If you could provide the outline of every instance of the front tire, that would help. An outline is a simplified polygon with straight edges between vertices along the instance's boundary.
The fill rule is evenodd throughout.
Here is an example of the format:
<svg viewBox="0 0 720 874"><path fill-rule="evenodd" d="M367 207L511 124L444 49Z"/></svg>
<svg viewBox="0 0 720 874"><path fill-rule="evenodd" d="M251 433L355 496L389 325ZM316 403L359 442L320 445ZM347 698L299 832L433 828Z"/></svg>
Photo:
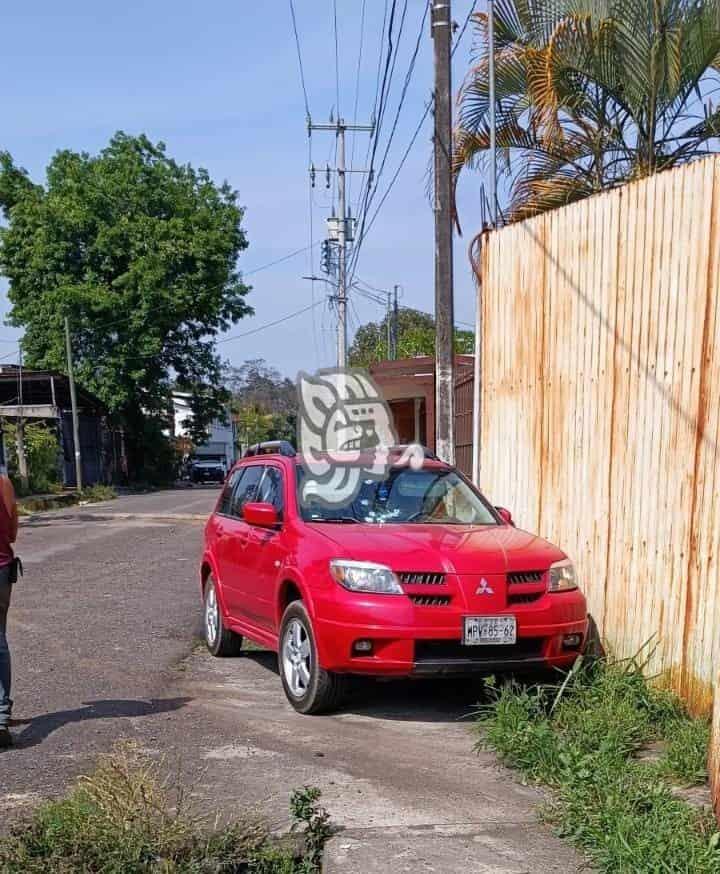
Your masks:
<svg viewBox="0 0 720 874"><path fill-rule="evenodd" d="M311 621L302 602L297 601L290 603L283 616L280 629L278 658L280 674L286 696L294 709L303 714L317 714L331 711L339 706L345 691L345 680L343 676L326 671L320 666Z"/></svg>
<svg viewBox="0 0 720 874"><path fill-rule="evenodd" d="M205 585L203 622L205 643L210 653L217 657L230 657L239 655L242 647L243 638L225 626L217 595L217 586L211 574L207 580Z"/></svg>

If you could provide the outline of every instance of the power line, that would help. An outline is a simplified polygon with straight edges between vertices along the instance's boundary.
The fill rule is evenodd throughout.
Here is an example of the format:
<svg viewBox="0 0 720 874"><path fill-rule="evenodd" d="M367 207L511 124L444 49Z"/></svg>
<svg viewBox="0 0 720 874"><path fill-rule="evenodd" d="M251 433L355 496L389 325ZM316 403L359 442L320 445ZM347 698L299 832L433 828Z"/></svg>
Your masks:
<svg viewBox="0 0 720 874"><path fill-rule="evenodd" d="M305 307L245 332L220 339L212 341L216 346L222 344L253 335L267 329L278 325L288 321L309 311L324 303L322 299L316 301ZM146 354L124 356L126 360L137 361L151 359L163 355L164 350L162 348L155 352Z"/></svg>
<svg viewBox="0 0 720 874"><path fill-rule="evenodd" d="M424 111L395 172L371 219L368 223L364 214L353 255L351 273L355 270L362 245L392 189L414 145L433 104L432 97L425 107ZM453 56L460 44L477 5L477 0L474 0L467 15L452 49ZM428 6L426 5L418 39L406 80L403 94L405 93L414 65L424 27ZM377 174L376 189L384 166L384 158L381 167ZM371 206L374 196L374 192L370 196L367 209ZM402 103L402 97L393 128L394 130ZM385 157L388 153L386 148Z"/></svg>
<svg viewBox="0 0 720 874"><path fill-rule="evenodd" d="M312 242L307 246L302 247L291 252L286 255L248 271L242 273L243 279L249 276L273 267L311 249L320 243L320 239ZM89 325L83 326L83 330L90 330L95 331L106 328L112 327L129 322L133 319L135 314L133 315L97 325ZM161 306L155 307L144 312L143 317L150 315L166 308L164 304ZM210 291L222 288L229 283L226 282L213 286L208 287L204 290Z"/></svg>
<svg viewBox="0 0 720 874"><path fill-rule="evenodd" d="M394 69L393 58L397 58L397 50L401 36L407 4L406 0L395 46L393 46L393 31L397 0L392 0L387 28L387 50L379 96L376 105L376 122L375 133L372 139L372 147L368 173L360 200L363 205L358 207L358 220L360 228L360 239L362 239L367 212L370 193L373 184L374 164L377 151L390 89L391 73ZM353 252L353 264L357 259L357 254Z"/></svg>
<svg viewBox="0 0 720 874"><path fill-rule="evenodd" d="M248 331L215 341L217 345L252 335L290 320L315 308L325 301L319 300L303 308L294 312L288 314L273 321L266 323Z"/></svg>
<svg viewBox="0 0 720 874"><path fill-rule="evenodd" d="M289 0L290 9L295 40L300 76L302 90L303 92L306 115L309 120L310 112L308 96L306 86L298 31L295 10L293 0Z"/></svg>
<svg viewBox="0 0 720 874"><path fill-rule="evenodd" d="M415 67L426 23L429 4L425 4L413 52L410 60L390 133L386 143L380 166L375 181L375 186L371 193L368 185L368 193L366 197L360 230L359 241L353 254L353 267L357 263L363 239L365 235L364 231L367 215L378 189L396 131L409 86ZM397 46L395 58L397 58Z"/></svg>
<svg viewBox="0 0 720 874"><path fill-rule="evenodd" d="M310 241L309 245L300 248L291 252L286 255L248 271L244 271L242 274L243 278L250 276L291 259L302 253L306 252L321 242L320 240Z"/></svg>
<svg viewBox="0 0 720 874"><path fill-rule="evenodd" d="M377 117L382 68L383 52L385 36L385 32L388 16L388 0L384 0L384 7L382 27L379 34L378 56L376 77L375 92L373 107L372 117L375 121ZM371 150L373 143L373 138L371 137L368 142L364 164L368 165ZM357 216L360 214L361 204L363 197L363 187L361 186L355 211Z"/></svg>
<svg viewBox="0 0 720 874"><path fill-rule="evenodd" d="M414 145L426 119L433 103L432 99L428 101L423 114L415 130L396 170L372 217L363 231L356 248L358 252L364 240L367 236L392 189ZM352 268L354 270L357 262L357 258L355 258Z"/></svg>
<svg viewBox="0 0 720 874"><path fill-rule="evenodd" d="M371 195L368 207L371 205L374 194L377 191L397 127L399 119L406 97L409 86L415 67L425 27L429 5L425 4L416 41L405 78L403 86L390 133L385 148L381 164L376 177L374 191Z"/></svg>
<svg viewBox="0 0 720 874"><path fill-rule="evenodd" d="M458 35L455 40L455 43L452 49L451 55L454 56L455 52L460 44L477 5L477 0L474 0L467 15L464 23Z"/></svg>
<svg viewBox="0 0 720 874"><path fill-rule="evenodd" d="M363 52L365 15L366 7L366 0L363 0L361 9L359 46L358 57L356 72L356 79L354 103L353 114L353 122L357 124L357 114L359 101L361 68ZM348 186L348 201L351 201L352 181L352 171L354 168L354 161L357 133L353 132L350 163L351 174Z"/></svg>

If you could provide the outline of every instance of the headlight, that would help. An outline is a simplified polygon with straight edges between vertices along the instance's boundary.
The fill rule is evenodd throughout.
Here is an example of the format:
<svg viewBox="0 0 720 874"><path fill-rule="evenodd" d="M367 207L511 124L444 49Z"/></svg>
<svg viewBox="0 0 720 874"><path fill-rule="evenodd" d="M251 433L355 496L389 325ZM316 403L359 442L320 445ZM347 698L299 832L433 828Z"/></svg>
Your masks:
<svg viewBox="0 0 720 874"><path fill-rule="evenodd" d="M574 566L570 560L566 559L552 564L549 573L549 592L569 591L577 588L578 586L576 574Z"/></svg>
<svg viewBox="0 0 720 874"><path fill-rule="evenodd" d="M372 563L347 560L331 560L330 565L330 571L335 580L347 589L352 591L391 594L404 594L397 578L391 569L383 565Z"/></svg>

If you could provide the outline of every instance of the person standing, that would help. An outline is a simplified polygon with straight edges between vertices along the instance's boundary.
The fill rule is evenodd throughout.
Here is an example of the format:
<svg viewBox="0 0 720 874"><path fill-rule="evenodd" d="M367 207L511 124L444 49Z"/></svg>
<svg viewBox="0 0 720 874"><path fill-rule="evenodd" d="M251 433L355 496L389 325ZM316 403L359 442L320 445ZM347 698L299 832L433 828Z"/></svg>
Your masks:
<svg viewBox="0 0 720 874"><path fill-rule="evenodd" d="M10 601L13 576L16 572L12 545L16 540L18 528L18 516L16 499L12 482L6 474L0 472L0 749L9 748L13 742L9 727L12 708L11 691L11 662L6 633L7 625L7 617Z"/></svg>

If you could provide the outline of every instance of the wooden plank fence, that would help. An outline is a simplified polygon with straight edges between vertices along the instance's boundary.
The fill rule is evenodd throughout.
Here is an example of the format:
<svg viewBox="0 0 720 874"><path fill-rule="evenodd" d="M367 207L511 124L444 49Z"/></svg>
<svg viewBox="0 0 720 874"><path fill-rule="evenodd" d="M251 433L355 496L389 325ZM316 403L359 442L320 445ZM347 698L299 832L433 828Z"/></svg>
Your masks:
<svg viewBox="0 0 720 874"><path fill-rule="evenodd" d="M720 293L720 158L713 157L615 190L486 235L481 244L479 268L483 311L481 485L494 502L511 508L518 525L540 533L563 546L576 562L591 611L614 653L633 656L645 645L655 648L648 669L663 675L696 712L710 713L720 665ZM718 713L718 758L720 764L720 717Z"/></svg>

